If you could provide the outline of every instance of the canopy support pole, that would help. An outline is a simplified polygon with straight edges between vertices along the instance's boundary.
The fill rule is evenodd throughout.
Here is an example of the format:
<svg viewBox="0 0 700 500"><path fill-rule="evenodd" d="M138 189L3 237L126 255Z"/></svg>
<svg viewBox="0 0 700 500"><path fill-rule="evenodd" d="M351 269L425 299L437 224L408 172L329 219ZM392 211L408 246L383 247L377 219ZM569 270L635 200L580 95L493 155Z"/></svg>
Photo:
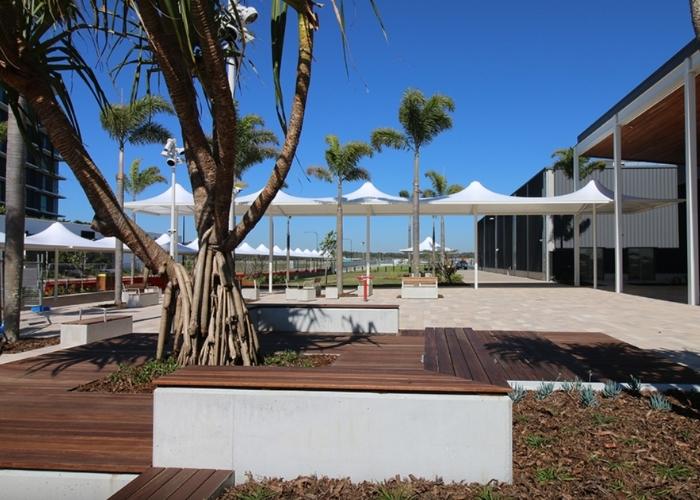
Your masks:
<svg viewBox="0 0 700 500"><path fill-rule="evenodd" d="M54 281L53 296L56 297L58 296L58 291L59 269L59 250L55 248L54 253L54 260L55 264L54 269Z"/></svg>
<svg viewBox="0 0 700 500"><path fill-rule="evenodd" d="M170 256L175 260L177 260L177 244L178 240L177 235L177 220L176 197L176 163L171 168L171 185L172 189L171 202L170 246Z"/></svg>
<svg viewBox="0 0 700 500"><path fill-rule="evenodd" d="M592 210L592 265L593 275L592 279L593 285L593 289L598 289L598 270L597 247L597 209L594 203Z"/></svg>
<svg viewBox="0 0 700 500"><path fill-rule="evenodd" d="M622 293L623 289L623 258L622 235L622 174L621 170L622 154L622 136L621 127L616 118L616 124L614 129L613 138L614 174L614 232L615 254L615 293Z"/></svg>
<svg viewBox="0 0 700 500"><path fill-rule="evenodd" d="M479 247L478 224L478 215L473 213L474 233L474 289L477 290L478 288L478 275Z"/></svg>
<svg viewBox="0 0 700 500"><path fill-rule="evenodd" d="M271 214L269 217L269 245L268 268L268 292L272 294L273 288L273 260L274 252L273 248L274 244L274 227L273 218Z"/></svg>
<svg viewBox="0 0 700 500"><path fill-rule="evenodd" d="M574 261L574 286L579 287L580 285L580 218L578 212L573 217L573 239ZM579 175L580 171L579 164L579 157L578 150L574 147L573 156L573 166L572 170L573 184L573 190L576 191L579 189Z"/></svg>
<svg viewBox="0 0 700 500"><path fill-rule="evenodd" d="M289 286L290 274L290 226L291 216L287 216L286 233L286 280L287 286Z"/></svg>
<svg viewBox="0 0 700 500"><path fill-rule="evenodd" d="M366 217L366 276L369 277L370 275L371 260L370 259L371 251L370 247L371 235L371 217L369 212Z"/></svg>
<svg viewBox="0 0 700 500"><path fill-rule="evenodd" d="M691 60L687 59L686 64L685 82L684 86L685 106L684 112L685 120L685 148L686 184L687 254L687 265L688 301L689 305L700 305L700 265L698 253L699 238L698 229L698 195L697 184L698 180L697 165L697 127L695 74L691 69Z"/></svg>

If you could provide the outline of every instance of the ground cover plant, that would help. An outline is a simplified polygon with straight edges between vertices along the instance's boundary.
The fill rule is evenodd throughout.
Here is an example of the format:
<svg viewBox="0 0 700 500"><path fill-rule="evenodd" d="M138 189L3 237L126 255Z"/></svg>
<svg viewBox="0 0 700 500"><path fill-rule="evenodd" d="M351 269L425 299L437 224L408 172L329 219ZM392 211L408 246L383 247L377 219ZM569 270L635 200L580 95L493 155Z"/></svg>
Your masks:
<svg viewBox="0 0 700 500"><path fill-rule="evenodd" d="M613 398L598 398L598 406L588 407L581 403L578 391L556 391L544 400L537 400L535 392L528 392L513 408L513 454L514 482L510 485L458 485L408 478L391 480L380 484L368 483L353 484L349 481L303 477L290 481L271 480L259 482L251 481L229 489L222 497L226 499L385 499L390 498L437 499L558 498L700 498L700 393L672 393L665 396L671 405L671 411L652 410L649 402L652 394L633 395L624 392Z"/></svg>
<svg viewBox="0 0 700 500"><path fill-rule="evenodd" d="M151 393L155 388L155 379L174 372L178 367L178 363L173 357L161 360L152 360L140 365L121 364L117 371L105 377L83 385L76 389L81 392L139 393ZM322 354L304 354L291 350L283 350L264 356L262 363L266 366L305 368L313 368L327 366L333 363L337 356Z"/></svg>

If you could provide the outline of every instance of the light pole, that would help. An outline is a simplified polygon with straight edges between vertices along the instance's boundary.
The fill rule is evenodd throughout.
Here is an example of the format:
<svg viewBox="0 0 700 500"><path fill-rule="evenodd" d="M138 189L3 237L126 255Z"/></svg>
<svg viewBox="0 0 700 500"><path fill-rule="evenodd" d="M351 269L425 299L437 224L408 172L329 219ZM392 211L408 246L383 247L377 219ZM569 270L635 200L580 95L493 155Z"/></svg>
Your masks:
<svg viewBox="0 0 700 500"><path fill-rule="evenodd" d="M181 156L184 152L184 148L178 148L176 142L176 138L169 138L163 148L161 155L165 157L167 165L171 167L171 189L172 193L171 202L171 214L170 241L170 255L173 259L177 259L177 218L176 195L176 165L183 162Z"/></svg>
<svg viewBox="0 0 700 500"><path fill-rule="evenodd" d="M258 19L258 13L256 8L239 5L237 0L229 0L228 9L233 19L233 23L229 23L226 30L227 34L226 43L230 52L227 71L228 83L231 90L232 99L235 98L235 90L239 61L243 53L238 50L237 43L241 38L244 44L254 39L253 35L245 27ZM237 193L235 186L236 180L236 173L234 169L234 190L233 190L229 216L229 230L233 229L235 225L235 200ZM238 14L234 14L234 8Z"/></svg>

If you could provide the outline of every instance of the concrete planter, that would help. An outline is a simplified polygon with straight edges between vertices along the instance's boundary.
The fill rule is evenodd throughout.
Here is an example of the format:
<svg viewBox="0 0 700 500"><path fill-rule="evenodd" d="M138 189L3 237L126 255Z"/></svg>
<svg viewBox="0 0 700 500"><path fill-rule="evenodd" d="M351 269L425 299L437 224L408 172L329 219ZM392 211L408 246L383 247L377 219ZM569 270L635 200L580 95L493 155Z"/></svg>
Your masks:
<svg viewBox="0 0 700 500"><path fill-rule="evenodd" d="M486 483L493 479L506 482L512 481L512 406L508 396L409 394L315 391L173 388L157 388L154 394L153 466L158 467L190 467L235 470L236 481L243 481L247 472L256 477L278 477L292 479L300 475L315 475L336 478L348 477L354 481L383 481L396 475L407 476L411 474L421 478Z"/></svg>
<svg viewBox="0 0 700 500"><path fill-rule="evenodd" d="M68 322L61 324L61 339L60 344L63 346L72 346L81 345L132 333L133 324L131 316L107 316L106 319L102 317L86 319Z"/></svg>
<svg viewBox="0 0 700 500"><path fill-rule="evenodd" d="M373 334L397 334L399 330L399 307L366 306L360 305L351 307L338 305L317 304L296 304L265 304L250 308L249 312L251 320L258 331L263 332L316 333Z"/></svg>
<svg viewBox="0 0 700 500"><path fill-rule="evenodd" d="M326 287L324 290L326 299L338 299L338 292L336 287Z"/></svg>

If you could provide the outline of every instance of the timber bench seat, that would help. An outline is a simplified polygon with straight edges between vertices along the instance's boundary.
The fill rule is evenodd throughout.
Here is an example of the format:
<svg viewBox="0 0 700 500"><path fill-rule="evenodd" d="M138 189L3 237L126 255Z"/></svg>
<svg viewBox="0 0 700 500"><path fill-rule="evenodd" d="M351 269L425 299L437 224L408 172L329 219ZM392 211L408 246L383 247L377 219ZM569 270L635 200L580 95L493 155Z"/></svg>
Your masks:
<svg viewBox="0 0 700 500"><path fill-rule="evenodd" d="M132 333L133 331L133 323L132 316L128 315L113 315L107 316L106 313L102 316L83 318L66 322L61 324L60 333L60 343L64 346L73 346L86 344L119 336Z"/></svg>
<svg viewBox="0 0 700 500"><path fill-rule="evenodd" d="M507 394L510 389L472 380L466 380L457 376L431 372L419 369L376 369L328 367L310 368L256 367L218 367L192 366L179 369L176 373L158 378L155 382L158 387L176 387L222 389L306 390L313 391L372 392L444 394Z"/></svg>
<svg viewBox="0 0 700 500"><path fill-rule="evenodd" d="M172 468L154 467L148 469L130 482L123 488L110 497L109 500L120 500L154 498L159 499L206 499L215 498L227 488L233 485L233 471L206 469Z"/></svg>
<svg viewBox="0 0 700 500"><path fill-rule="evenodd" d="M421 298L438 299L438 280L434 277L402 277L401 298Z"/></svg>

